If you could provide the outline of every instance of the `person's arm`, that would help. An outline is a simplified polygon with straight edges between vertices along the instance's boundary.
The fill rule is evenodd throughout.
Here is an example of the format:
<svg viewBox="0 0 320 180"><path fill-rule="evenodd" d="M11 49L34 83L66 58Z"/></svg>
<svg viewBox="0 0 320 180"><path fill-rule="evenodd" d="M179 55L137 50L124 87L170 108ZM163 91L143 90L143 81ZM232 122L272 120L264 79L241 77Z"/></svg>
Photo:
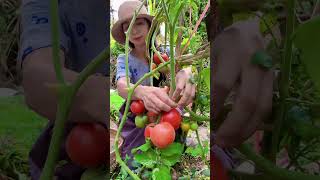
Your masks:
<svg viewBox="0 0 320 180"><path fill-rule="evenodd" d="M47 84L57 83L52 58L52 48L50 47L37 49L26 56L23 62L22 69L22 73L23 79L22 83L25 93L26 102L29 106L33 110L52 121L56 119L57 101L57 95L52 89L48 88ZM69 120L73 121L90 122L97 121L106 123L107 119L107 102L109 101L107 83L110 83L106 77L98 76L90 76L80 88L74 100L69 116ZM78 73L67 69L63 67L62 71L67 82L74 82L78 74ZM62 50L60 52L60 59L64 65L64 54Z"/></svg>
<svg viewBox="0 0 320 180"><path fill-rule="evenodd" d="M147 110L155 113L159 113L162 111L166 111L166 112L177 106L177 104L169 98L168 94L168 87L161 88L157 87L138 85L134 92L132 96L132 100L142 100ZM128 89L126 79L126 77L122 77L118 79L117 84L117 88L120 96L121 96L126 99L128 95ZM133 87L133 84L130 84L131 87Z"/></svg>

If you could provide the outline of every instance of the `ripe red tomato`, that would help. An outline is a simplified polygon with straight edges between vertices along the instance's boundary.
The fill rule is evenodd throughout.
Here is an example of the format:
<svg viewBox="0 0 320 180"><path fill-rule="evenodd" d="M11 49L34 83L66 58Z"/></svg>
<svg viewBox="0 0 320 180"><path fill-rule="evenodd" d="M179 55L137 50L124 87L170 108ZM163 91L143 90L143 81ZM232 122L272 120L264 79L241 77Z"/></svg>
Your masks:
<svg viewBox="0 0 320 180"><path fill-rule="evenodd" d="M151 131L155 125L154 123L151 123L146 126L144 134L145 138L150 138L150 135Z"/></svg>
<svg viewBox="0 0 320 180"><path fill-rule="evenodd" d="M212 175L211 179L224 180L229 180L229 176L228 178L227 172L219 158L218 159L214 153L211 153L210 157L212 158L211 161L214 164L211 167L211 177Z"/></svg>
<svg viewBox="0 0 320 180"><path fill-rule="evenodd" d="M66 140L66 151L71 160L75 163L83 167L95 167L107 162L107 153L109 152L108 141L108 130L101 125L97 123L80 123L72 129L68 136Z"/></svg>
<svg viewBox="0 0 320 180"><path fill-rule="evenodd" d="M164 123L157 124L150 132L150 138L153 144L157 147L161 149L166 147L174 142L175 136L175 131L171 124L170 124L166 122L162 122Z"/></svg>
<svg viewBox="0 0 320 180"><path fill-rule="evenodd" d="M159 115L150 111L148 111L147 114L149 122L152 123L156 122L158 116Z"/></svg>
<svg viewBox="0 0 320 180"><path fill-rule="evenodd" d="M137 115L140 114L142 114L145 110L144 104L142 100L135 100L137 101L132 101L130 108L131 112Z"/></svg>
<svg viewBox="0 0 320 180"><path fill-rule="evenodd" d="M180 127L181 121L182 119L180 114L174 107L173 109L169 110L171 111L165 112L162 114L160 122L167 122L171 124L174 128L176 130Z"/></svg>
<svg viewBox="0 0 320 180"><path fill-rule="evenodd" d="M153 57L153 61L158 65L158 64L162 63L162 62L158 55L155 53ZM166 53L162 53L164 54L161 54L162 59L166 62L170 59L169 58Z"/></svg>

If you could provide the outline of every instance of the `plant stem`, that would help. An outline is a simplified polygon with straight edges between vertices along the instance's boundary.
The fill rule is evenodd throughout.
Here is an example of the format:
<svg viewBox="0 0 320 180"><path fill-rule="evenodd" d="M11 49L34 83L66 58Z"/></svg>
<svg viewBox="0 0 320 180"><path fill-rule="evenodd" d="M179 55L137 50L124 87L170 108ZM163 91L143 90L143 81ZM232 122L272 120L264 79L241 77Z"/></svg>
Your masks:
<svg viewBox="0 0 320 180"><path fill-rule="evenodd" d="M184 109L189 113L193 120L197 121L198 122L206 121L210 121L210 117L207 117L198 115L194 112L189 109L190 108L185 107Z"/></svg>
<svg viewBox="0 0 320 180"><path fill-rule="evenodd" d="M264 171L265 174L268 174L277 179L286 180L318 180L319 176L314 175L310 175L298 172L286 170L287 169L282 169L276 166L271 162L262 157L262 156L255 154L250 146L246 144L242 144L238 149L244 155L255 163L257 167Z"/></svg>
<svg viewBox="0 0 320 180"><path fill-rule="evenodd" d="M47 158L43 171L40 178L42 180L49 180L53 179L54 172L56 163L57 163L59 155L60 148L62 141L66 118L70 109L70 106L72 102L73 96L72 97L70 86L66 86L61 89L59 89L59 99L58 97L59 103L58 101L57 115L53 130L52 140L51 140Z"/></svg>
<svg viewBox="0 0 320 180"><path fill-rule="evenodd" d="M60 41L59 34L59 24L58 5L58 1L56 0L50 0L50 12L51 22L52 48L52 54L54 67L55 69L56 77L59 83L64 84L65 84L64 76L63 75L62 71L62 67L59 54L60 49L59 44L59 39Z"/></svg>
<svg viewBox="0 0 320 180"><path fill-rule="evenodd" d="M201 142L200 139L198 131L198 129L195 131L196 133L197 140L201 149L201 155L202 159L209 168L209 165L207 161L205 156L205 152Z"/></svg>
<svg viewBox="0 0 320 180"><path fill-rule="evenodd" d="M288 0L288 10L289 14L288 15L286 27L287 31L286 33L285 48L285 55L282 63L281 64L281 70L282 70L280 82L280 111L278 115L276 120L272 137L272 149L271 156L274 161L275 161L279 143L281 129L284 121L285 121L286 117L286 108L287 110L286 100L288 96L289 83L289 79L291 70L292 52L292 35L294 28L295 6L295 0Z"/></svg>

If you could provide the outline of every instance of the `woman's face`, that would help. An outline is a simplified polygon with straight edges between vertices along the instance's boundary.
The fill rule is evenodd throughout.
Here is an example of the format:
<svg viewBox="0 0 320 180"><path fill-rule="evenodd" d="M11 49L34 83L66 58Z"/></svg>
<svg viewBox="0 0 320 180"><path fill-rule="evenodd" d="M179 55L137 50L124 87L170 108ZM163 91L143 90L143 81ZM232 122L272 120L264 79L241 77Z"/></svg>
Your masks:
<svg viewBox="0 0 320 180"><path fill-rule="evenodd" d="M130 42L131 42L136 46L134 47L145 45L145 40L147 36L149 29L149 25L146 19L144 18L137 18L131 30L131 33L129 37ZM125 33L128 30L130 23L131 22L127 22L123 24L123 29Z"/></svg>

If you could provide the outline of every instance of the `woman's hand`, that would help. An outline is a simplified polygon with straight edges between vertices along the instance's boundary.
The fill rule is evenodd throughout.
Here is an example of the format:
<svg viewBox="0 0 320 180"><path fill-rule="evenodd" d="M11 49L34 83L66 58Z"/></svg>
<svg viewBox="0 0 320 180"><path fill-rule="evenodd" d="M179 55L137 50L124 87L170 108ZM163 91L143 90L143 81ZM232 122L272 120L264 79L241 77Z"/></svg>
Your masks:
<svg viewBox="0 0 320 180"><path fill-rule="evenodd" d="M159 87L143 86L139 85L135 90L135 96L140 99L143 100L145 107L147 110L158 114L162 111L166 112L171 110L172 108L176 108L177 104L168 96L168 87L160 88Z"/></svg>
<svg viewBox="0 0 320 180"><path fill-rule="evenodd" d="M191 66L180 71L176 74L176 88L172 96L172 98L174 101L178 101L178 106L183 107L184 107L190 104L193 100L195 96L196 89L196 85L190 82L190 78L193 76Z"/></svg>

